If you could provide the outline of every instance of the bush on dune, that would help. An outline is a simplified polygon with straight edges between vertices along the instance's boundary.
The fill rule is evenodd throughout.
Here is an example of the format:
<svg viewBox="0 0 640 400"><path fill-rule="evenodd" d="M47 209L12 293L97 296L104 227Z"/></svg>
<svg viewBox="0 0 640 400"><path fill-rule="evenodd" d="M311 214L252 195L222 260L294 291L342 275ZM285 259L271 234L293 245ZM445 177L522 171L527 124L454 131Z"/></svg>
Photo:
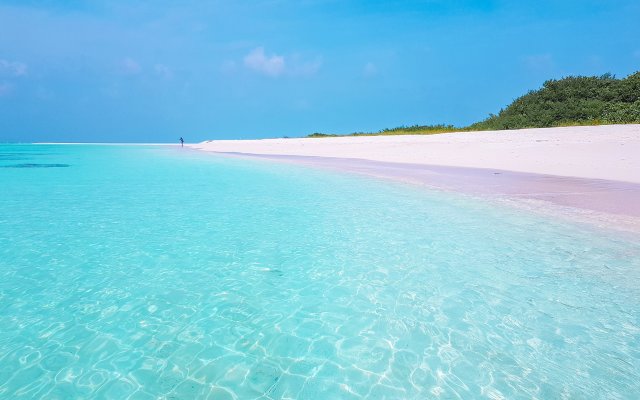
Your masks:
<svg viewBox="0 0 640 400"><path fill-rule="evenodd" d="M523 128L628 123L640 123L640 71L624 79L617 79L609 73L598 77L569 77L558 80L548 80L541 89L529 93L517 99L513 103L496 115L492 115L484 121L473 124L468 128L476 130L483 130L518 129Z"/></svg>
<svg viewBox="0 0 640 400"><path fill-rule="evenodd" d="M557 80L547 80L541 89L533 90L515 100L496 115L492 114L484 120L462 128L451 125L402 126L373 133L358 132L350 135L354 136L371 135L392 135L433 134L457 131L498 130L585 125L640 123L640 71L620 80L609 74L589 77L583 76L572 76ZM340 136L339 135L315 133L308 137Z"/></svg>

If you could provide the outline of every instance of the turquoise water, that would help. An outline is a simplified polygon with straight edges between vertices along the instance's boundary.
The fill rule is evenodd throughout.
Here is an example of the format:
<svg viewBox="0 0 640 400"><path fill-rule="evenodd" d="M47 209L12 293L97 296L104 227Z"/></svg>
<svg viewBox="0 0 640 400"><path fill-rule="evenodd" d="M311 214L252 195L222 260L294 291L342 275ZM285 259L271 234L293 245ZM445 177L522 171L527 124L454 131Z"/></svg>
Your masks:
<svg viewBox="0 0 640 400"><path fill-rule="evenodd" d="M196 154L165 147L0 145L0 398L227 399L237 398L356 399L486 398L491 399L632 399L640 393L640 243L608 233L573 226L451 194L293 166Z"/></svg>

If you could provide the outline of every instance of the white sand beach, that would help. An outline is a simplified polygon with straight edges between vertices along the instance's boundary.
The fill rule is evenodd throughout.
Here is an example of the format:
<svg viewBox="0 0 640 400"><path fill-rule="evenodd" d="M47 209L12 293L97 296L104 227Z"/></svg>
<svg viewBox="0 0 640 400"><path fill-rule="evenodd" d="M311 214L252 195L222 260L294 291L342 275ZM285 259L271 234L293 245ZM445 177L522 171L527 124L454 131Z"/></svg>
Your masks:
<svg viewBox="0 0 640 400"><path fill-rule="evenodd" d="M248 140L219 140L190 145L194 149L217 152L268 155L283 155L349 158L388 162L492 169L553 175L640 183L640 125L609 125L605 126L571 127L504 131L468 132L428 135L378 136Z"/></svg>
<svg viewBox="0 0 640 400"><path fill-rule="evenodd" d="M236 156L255 157L351 172L473 194L496 195L503 199L516 200L520 203L534 204L534 208L542 209L540 202L587 213L599 223L604 222L636 231L640 228L640 125L611 125L607 126L571 127L504 131L468 132L424 135L340 137L316 138L247 140L218 140L189 145L192 149Z"/></svg>

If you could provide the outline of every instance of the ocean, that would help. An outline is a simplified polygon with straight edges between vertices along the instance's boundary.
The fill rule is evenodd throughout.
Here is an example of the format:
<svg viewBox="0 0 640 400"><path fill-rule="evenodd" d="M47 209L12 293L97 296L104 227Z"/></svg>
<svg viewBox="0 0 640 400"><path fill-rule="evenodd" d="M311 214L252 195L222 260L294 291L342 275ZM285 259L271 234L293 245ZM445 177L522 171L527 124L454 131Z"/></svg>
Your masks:
<svg viewBox="0 0 640 400"><path fill-rule="evenodd" d="M640 393L640 241L626 236L453 193L274 162L216 156L170 146L0 145L0 399L195 399L360 399L521 399L584 398L631 399Z"/></svg>

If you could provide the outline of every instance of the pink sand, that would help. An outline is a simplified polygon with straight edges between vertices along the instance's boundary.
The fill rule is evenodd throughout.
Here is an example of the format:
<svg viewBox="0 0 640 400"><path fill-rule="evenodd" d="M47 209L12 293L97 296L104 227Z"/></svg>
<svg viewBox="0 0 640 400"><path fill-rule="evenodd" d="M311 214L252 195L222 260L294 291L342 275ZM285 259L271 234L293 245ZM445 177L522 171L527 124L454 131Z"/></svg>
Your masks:
<svg viewBox="0 0 640 400"><path fill-rule="evenodd" d="M600 220L615 219L615 225L632 224L635 231L640 225L640 125L614 125L610 126L531 129L512 131L470 132L420 136L416 135L394 136L210 141L188 146L194 149L239 156L255 157L351 172L473 194L495 195L510 199L540 201L550 204L598 213Z"/></svg>

